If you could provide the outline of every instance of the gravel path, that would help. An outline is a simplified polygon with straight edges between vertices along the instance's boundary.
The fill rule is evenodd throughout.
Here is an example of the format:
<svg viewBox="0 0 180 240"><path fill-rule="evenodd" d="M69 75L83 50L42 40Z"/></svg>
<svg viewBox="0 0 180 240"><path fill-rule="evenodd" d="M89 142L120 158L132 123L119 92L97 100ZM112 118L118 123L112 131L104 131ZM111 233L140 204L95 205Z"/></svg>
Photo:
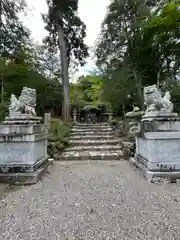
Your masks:
<svg viewBox="0 0 180 240"><path fill-rule="evenodd" d="M13 193L10 193L4 200L0 202L0 239L5 240L33 240L90 240L97 239L106 240L136 239L167 240L180 239L180 184L151 184L145 181L138 170L134 170L129 166L128 162L118 161L120 162L107 162L55 163L50 173L46 174L43 180L35 185L22 188Z"/></svg>

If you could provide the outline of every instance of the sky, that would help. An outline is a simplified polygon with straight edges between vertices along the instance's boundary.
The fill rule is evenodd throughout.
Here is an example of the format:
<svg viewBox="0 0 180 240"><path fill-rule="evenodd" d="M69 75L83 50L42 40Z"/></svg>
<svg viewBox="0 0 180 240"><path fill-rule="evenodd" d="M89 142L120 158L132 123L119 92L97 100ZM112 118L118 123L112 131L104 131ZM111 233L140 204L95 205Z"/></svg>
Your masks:
<svg viewBox="0 0 180 240"><path fill-rule="evenodd" d="M82 21L84 21L86 25L87 29L87 36L85 40L86 44L90 47L92 47L100 31L100 27L106 13L106 9L109 3L109 0L79 0L79 4L78 13ZM46 13L47 9L46 0L26 0L28 4L30 11L28 11L28 14L25 18L24 16L21 17L26 26L31 30L32 34L32 38L37 42L41 42L43 37L47 35L46 29L45 31L44 28L44 24L41 15L41 13ZM79 76L83 74L87 74L89 70L91 70L96 67L94 61L91 57L87 59L87 64L83 67L79 68L77 72L73 74L72 78L76 79Z"/></svg>

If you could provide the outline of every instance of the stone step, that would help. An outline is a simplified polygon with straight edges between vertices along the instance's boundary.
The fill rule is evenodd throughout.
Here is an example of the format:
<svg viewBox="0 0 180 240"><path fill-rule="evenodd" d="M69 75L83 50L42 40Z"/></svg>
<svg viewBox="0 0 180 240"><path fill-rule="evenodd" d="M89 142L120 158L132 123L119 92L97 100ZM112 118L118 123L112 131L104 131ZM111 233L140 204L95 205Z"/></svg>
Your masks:
<svg viewBox="0 0 180 240"><path fill-rule="evenodd" d="M112 130L107 130L109 131L72 131L70 135L72 136L76 136L77 134L77 136L82 135L91 135L89 136L94 135L113 135L114 137L114 132L113 134Z"/></svg>
<svg viewBox="0 0 180 240"><path fill-rule="evenodd" d="M65 149L65 152L76 151L82 151L80 150L87 151L103 151L101 150L110 151L121 150L122 148L123 147L119 144L115 145L94 145L90 146L92 145L76 146L70 147Z"/></svg>
<svg viewBox="0 0 180 240"><path fill-rule="evenodd" d="M70 136L70 138L68 139L73 140L102 140L100 139L104 140L109 139L114 139L114 136L112 135L79 135L81 136L77 135L75 136Z"/></svg>
<svg viewBox="0 0 180 240"><path fill-rule="evenodd" d="M112 132L112 128L108 127L109 128L103 128L99 129L95 128L96 129L90 128L86 129L88 128L81 129L83 128L79 129L81 128L78 129L74 127L71 131L72 133L76 132L80 133L89 132Z"/></svg>
<svg viewBox="0 0 180 240"><path fill-rule="evenodd" d="M64 152L61 156L61 160L69 161L72 160L118 160L123 159L123 152L121 150L111 151L107 151L101 150L103 151L78 151Z"/></svg>
<svg viewBox="0 0 180 240"><path fill-rule="evenodd" d="M90 126L92 125L82 126L75 125L73 128L74 129L91 129L89 130L94 129L113 129L108 125L94 125Z"/></svg>
<svg viewBox="0 0 180 240"><path fill-rule="evenodd" d="M82 146L87 145L85 146L90 145L92 146L97 145L112 145L119 144L120 142L120 140L118 139L111 139L101 140L103 139L99 140L75 140L74 139L72 140L70 139L69 143L73 145L80 145Z"/></svg>
<svg viewBox="0 0 180 240"><path fill-rule="evenodd" d="M77 126L87 127L92 126L90 127L94 126L109 126L109 124L107 123L102 123L92 124L82 123L78 123L74 125Z"/></svg>

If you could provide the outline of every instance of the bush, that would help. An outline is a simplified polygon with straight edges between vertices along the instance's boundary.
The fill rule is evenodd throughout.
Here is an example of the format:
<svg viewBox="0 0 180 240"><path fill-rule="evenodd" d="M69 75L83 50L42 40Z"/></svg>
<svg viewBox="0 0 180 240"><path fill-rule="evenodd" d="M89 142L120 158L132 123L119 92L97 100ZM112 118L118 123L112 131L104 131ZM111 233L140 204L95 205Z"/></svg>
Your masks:
<svg viewBox="0 0 180 240"><path fill-rule="evenodd" d="M118 123L119 123L117 119L112 119L112 120L108 122L112 125L118 125Z"/></svg>
<svg viewBox="0 0 180 240"><path fill-rule="evenodd" d="M7 100L6 103L5 101L3 105L0 105L0 122L3 121L8 114L8 111L9 103Z"/></svg>
<svg viewBox="0 0 180 240"><path fill-rule="evenodd" d="M128 136L129 130L130 129L129 122L128 120L124 120L123 122L122 120L122 135L124 136Z"/></svg>
<svg viewBox="0 0 180 240"><path fill-rule="evenodd" d="M114 119L109 122L115 132L115 135L118 137L124 137L128 136L130 126L129 125L129 121L125 120L122 120L120 121L116 119Z"/></svg>
<svg viewBox="0 0 180 240"><path fill-rule="evenodd" d="M59 119L57 119L53 118L51 122L51 131L50 129L49 133L48 142L49 140L48 147L48 154L52 157L54 157L55 154L60 154L68 144L68 139L72 125L70 122L64 122Z"/></svg>

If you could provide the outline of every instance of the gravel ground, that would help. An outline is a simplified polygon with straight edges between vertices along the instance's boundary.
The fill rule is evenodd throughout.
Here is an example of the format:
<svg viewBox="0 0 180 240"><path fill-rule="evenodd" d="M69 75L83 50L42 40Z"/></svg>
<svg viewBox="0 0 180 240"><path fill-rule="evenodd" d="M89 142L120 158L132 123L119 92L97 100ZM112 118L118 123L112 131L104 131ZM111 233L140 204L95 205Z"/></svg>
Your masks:
<svg viewBox="0 0 180 240"><path fill-rule="evenodd" d="M126 161L106 162L98 162L67 162L55 163L50 173L47 173L43 180L35 185L22 188L8 195L5 199L0 202L0 239L5 240L24 240L28 239L39 240L92 240L94 239L115 240L127 239L132 240L136 239L167 240L180 239L180 184L152 184L143 179L139 171L131 168Z"/></svg>

